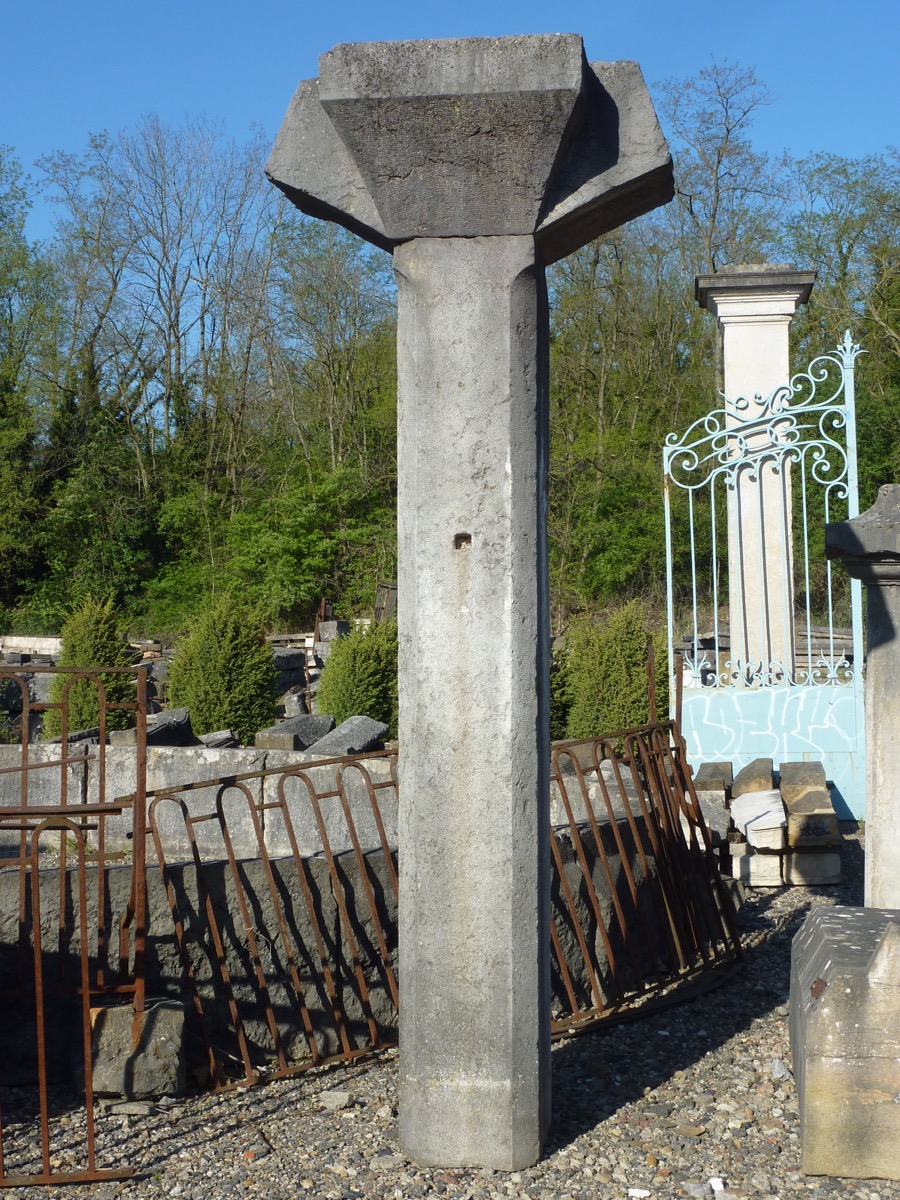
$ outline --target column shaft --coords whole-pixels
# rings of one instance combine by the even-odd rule
[[[900,740],[897,736],[897,725],[900,714],[900,672],[898,668],[898,637],[900,633],[900,582],[883,583],[874,579],[867,585],[866,724],[867,752],[865,894],[865,906],[879,908],[900,908],[900,770]]]
[[[539,1158],[549,1118],[549,847],[548,593],[546,553],[547,408],[547,322],[544,272],[530,236],[414,239],[394,251],[399,291],[399,460],[404,464],[398,487],[400,666],[400,946],[401,1034],[400,1135],[404,1150],[422,1165],[487,1165],[508,1170],[532,1164]]]

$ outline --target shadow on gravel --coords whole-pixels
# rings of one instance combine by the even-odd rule
[[[842,846],[845,882],[835,887],[797,892],[796,902],[788,889],[750,891],[737,919],[747,957],[719,986],[669,1008],[655,1011],[626,1023],[611,1024],[557,1045],[553,1054],[553,1120],[545,1154],[553,1154],[605,1120],[679,1072],[690,1070],[707,1055],[719,1053],[731,1038],[749,1029],[754,1021],[768,1016],[789,1001],[791,941],[814,903],[862,905],[863,850],[858,840],[847,839]],[[648,1098],[647,1117],[665,1116],[671,1107]],[[722,1070],[728,1070],[727,1051]]]

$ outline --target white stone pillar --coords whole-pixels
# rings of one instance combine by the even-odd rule
[[[538,1160],[550,1118],[548,590],[546,551],[547,362],[548,328],[544,265],[672,197],[671,161],[636,63],[588,64],[576,35],[341,45],[320,59],[320,78],[299,85],[266,168],[271,178],[304,212],[337,221],[393,253],[398,281],[398,480],[400,675],[400,1131],[403,1150],[421,1164],[518,1169]]]
[[[739,682],[749,682],[757,669],[774,681],[794,669],[793,567],[790,463],[780,450],[777,421],[769,420],[756,398],[766,401],[776,390],[790,383],[789,328],[797,307],[808,299],[816,273],[795,271],[783,266],[763,264],[726,268],[716,274],[696,277],[695,285],[698,302],[716,317],[723,344],[724,388],[729,426],[760,416],[745,447],[734,445],[735,458],[747,450],[751,460],[737,472],[735,489],[729,492],[728,519],[729,606],[731,661],[742,665]]]
[[[872,507],[855,518],[826,525],[826,556],[839,559],[850,575],[866,584],[867,612],[865,682],[867,776],[866,789],[865,903],[866,907],[900,909],[900,673],[900,485],[884,485]]]

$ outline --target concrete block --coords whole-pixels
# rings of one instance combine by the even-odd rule
[[[840,882],[842,877],[840,852],[793,851],[784,856],[783,875],[786,884],[800,886],[834,885]]]
[[[857,1178],[900,1179],[900,962],[900,910],[848,908],[816,906],[795,937],[792,948],[790,1039],[800,1108],[802,1168],[807,1174]]]
[[[745,793],[732,801],[731,816],[735,826],[745,837],[750,846],[758,850],[781,851],[785,845],[786,816],[779,792],[773,789],[768,791],[753,791]]]
[[[809,791],[818,792],[828,789],[824,767],[820,762],[808,761],[782,762],[779,767],[779,787],[786,806],[795,801],[803,799]]]
[[[773,790],[773,763],[771,758],[760,757],[743,767],[734,778],[732,785],[732,798],[735,799],[751,792],[767,792]]]
[[[152,1002],[138,1020],[136,1029],[133,1009],[127,1005],[91,1009],[93,1093],[98,1096],[121,1096],[132,1099],[164,1095],[179,1095],[185,1090],[186,1078],[184,1041],[185,1008],[175,1001]],[[83,1063],[80,1076],[83,1088]]]
[[[389,734],[389,727],[385,724],[364,716],[357,715],[349,718],[307,747],[307,756],[334,757],[361,754],[381,748]],[[319,721],[323,718],[319,716],[311,719]]]
[[[334,720],[331,716],[303,714],[285,720],[265,729],[258,731],[255,737],[255,746],[260,749],[305,751],[334,729]]]
[[[732,843],[730,847],[731,855],[731,872],[732,878],[752,887],[779,887],[783,886],[782,869],[782,855],[775,853],[759,853],[745,843]]]
[[[727,761],[712,761],[701,763],[694,777],[695,787],[702,781],[706,784],[721,783],[724,788],[729,788],[733,781],[733,768],[731,763]]]

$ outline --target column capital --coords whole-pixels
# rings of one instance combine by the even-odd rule
[[[817,273],[813,271],[800,271],[787,264],[741,264],[725,268],[713,274],[698,274],[695,278],[695,297],[699,305],[713,314],[722,325],[789,322],[799,306],[808,302]]]
[[[339,223],[388,251],[413,238],[532,235],[548,264],[607,231],[670,200],[674,193],[671,159],[638,64],[632,62],[588,63],[578,34],[342,44],[320,58],[318,79],[301,82],[281,126],[265,172],[301,211]]]
[[[880,488],[876,501],[869,509],[851,520],[826,524],[825,550],[828,559],[839,559],[850,576],[870,586],[895,586],[900,584],[900,485],[888,484]]]

